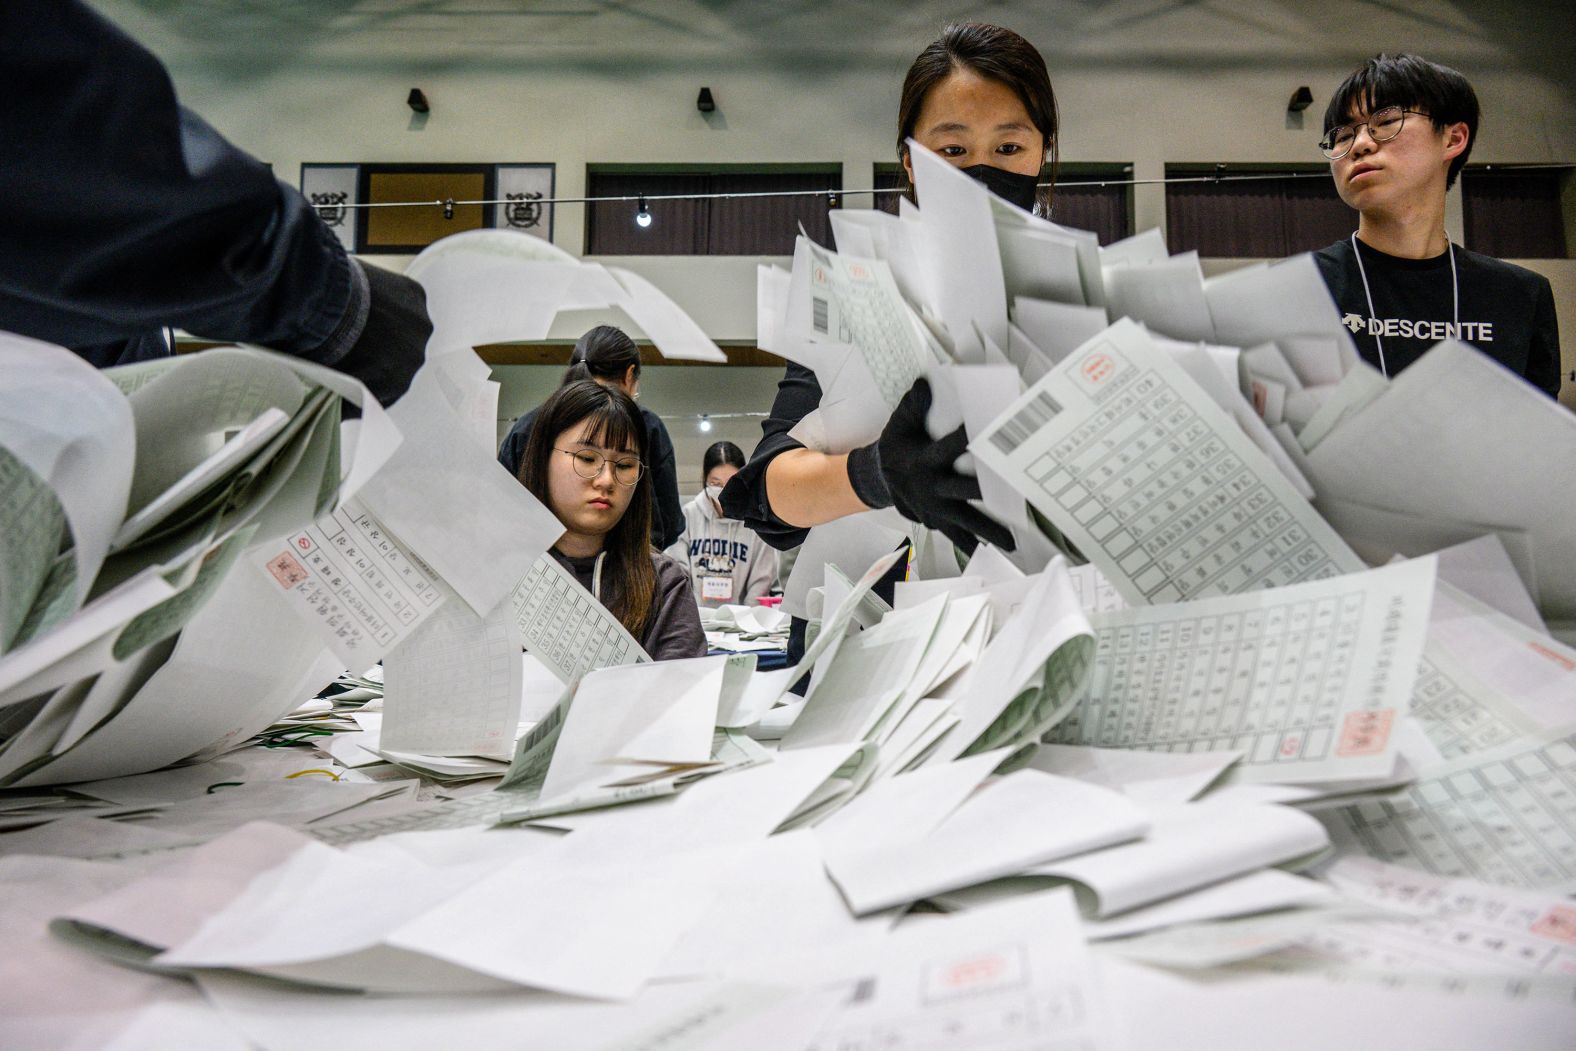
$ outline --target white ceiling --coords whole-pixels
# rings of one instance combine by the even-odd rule
[[[991,0],[974,4],[865,0],[241,0],[100,0],[98,7],[173,64],[225,64],[239,77],[311,60],[363,68],[448,69],[460,64],[594,70],[604,74],[635,65],[651,73],[675,69],[725,72],[761,68],[796,68],[808,73],[860,67],[899,71],[947,19],[961,17],[997,22],[1023,33],[1041,49],[1056,72],[1085,67],[1231,69],[1305,64],[1347,66],[1383,48],[1423,50],[1435,60],[1475,67],[1501,60],[1553,79],[1571,81],[1576,55],[1570,0],[1257,0]]]

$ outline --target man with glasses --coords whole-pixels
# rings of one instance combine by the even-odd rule
[[[1560,389],[1560,357],[1554,301],[1547,279],[1531,271],[1451,245],[1444,228],[1445,195],[1466,162],[1477,134],[1480,107],[1470,83],[1458,72],[1415,56],[1380,54],[1351,75],[1335,92],[1326,111],[1321,149],[1329,160],[1338,194],[1360,214],[1356,233],[1314,254],[1315,259],[1363,359],[1390,377],[1402,371],[1442,338],[1466,341],[1552,396]]]

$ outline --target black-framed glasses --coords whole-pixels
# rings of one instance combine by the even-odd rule
[[[1335,160],[1345,156],[1352,149],[1359,128],[1366,126],[1374,142],[1387,142],[1397,137],[1403,129],[1405,116],[1409,114],[1427,116],[1423,112],[1407,110],[1398,106],[1390,106],[1375,112],[1365,121],[1359,121],[1332,129],[1318,144],[1320,149],[1328,159]]]
[[[605,464],[610,465],[614,479],[619,485],[634,486],[640,478],[643,468],[642,462],[634,457],[608,457],[599,452],[587,449],[577,450],[558,449],[554,449],[571,457],[575,473],[583,479],[592,480],[599,477]]]

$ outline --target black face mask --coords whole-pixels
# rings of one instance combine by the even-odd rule
[[[959,169],[965,174],[984,184],[995,195],[1027,211],[1032,211],[1036,202],[1038,193],[1038,176],[1008,171],[988,164],[977,164]]]

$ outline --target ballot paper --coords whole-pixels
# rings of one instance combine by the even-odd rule
[[[1095,614],[1096,646],[1087,699],[1053,732],[1058,743],[1160,750],[1237,750],[1245,755],[1232,777],[1244,781],[1293,783],[1364,779],[1388,776],[1396,761],[1398,726],[1405,715],[1425,634],[1434,574],[1433,560],[1420,559],[1362,573],[1239,595]]]
[[[651,659],[612,613],[595,598],[549,552],[542,554],[507,598],[526,648],[564,683],[572,683],[587,672],[599,668],[647,661]]]
[[[1084,934],[1091,942],[1130,937],[1141,933],[1284,910],[1327,905],[1335,899],[1335,893],[1323,883],[1274,868],[1267,868],[1207,886],[1186,894],[1130,910],[1117,916],[1101,919],[1084,918]],[[1036,881],[1033,886],[1043,887],[1043,881]]]
[[[445,599],[437,573],[390,532],[360,501],[352,499],[276,544],[259,549],[264,553],[259,566],[299,615],[316,626],[323,640],[347,666],[358,667],[373,663],[410,636]]]
[[[69,610],[84,602],[124,511],[132,476],[134,421],[124,397],[107,379],[70,351],[9,333],[0,333],[0,370],[7,378],[0,407],[0,515],[5,535],[0,542],[0,576],[8,583],[0,602],[0,653],[10,648],[29,608],[23,602],[36,597],[42,576],[25,586],[26,574],[50,565],[69,529]]]
[[[545,240],[512,230],[471,230],[452,235],[427,246],[406,268],[405,274],[422,285],[433,329],[428,348],[439,354],[491,343],[546,338],[561,305],[606,307],[607,300],[573,300],[569,294],[578,277],[579,260]]]
[[[983,186],[925,147],[911,139],[906,142],[918,194],[925,203],[919,214],[926,236],[920,246],[940,317],[952,339],[955,358],[961,362],[984,362],[982,335],[1000,347],[1008,345],[1007,296],[990,192]]]
[[[821,377],[824,404],[856,398],[874,408],[884,405],[889,414],[922,371],[934,361],[884,261],[853,257],[827,251],[803,236],[796,241],[793,277],[788,308],[790,321],[802,338],[851,348],[866,365],[876,399],[867,399],[865,391],[844,390],[837,380],[848,373],[839,372],[836,377]]]
[[[1024,871],[1033,865],[1134,839],[1146,832],[1150,822],[1144,812],[1117,792],[1031,770],[1019,770],[984,787],[932,829],[894,828],[855,845],[823,840],[827,870],[856,914],[863,914]]]
[[[1427,517],[1440,516],[1456,522],[1482,522],[1526,530],[1530,538],[1540,610],[1548,620],[1576,616],[1576,518],[1569,514],[1569,494],[1576,489],[1576,417],[1491,359],[1466,344],[1445,340],[1392,380],[1386,390],[1365,409],[1341,422],[1308,456],[1315,485],[1323,495]]]
[[[1028,761],[1028,765],[1047,773],[1074,778],[1120,791],[1141,805],[1153,810],[1174,807],[1191,801],[1200,795],[1243,756],[1237,751],[1206,752],[1154,752],[1045,743]]]
[[[1434,769],[1393,799],[1366,803],[1320,813],[1338,850],[1360,854],[1442,876],[1471,878],[1494,884],[1567,893],[1576,890],[1576,731],[1569,727],[1540,733],[1527,741],[1492,752],[1466,756]]]
[[[1268,1042],[1285,1051],[1313,1051],[1341,1047],[1384,1047],[1419,1051],[1444,1048],[1488,1048],[1514,1044],[1518,1051],[1559,1051],[1570,1046],[1571,1010],[1568,999],[1529,997],[1520,982],[1496,981],[1492,987],[1461,980],[1392,974],[1367,982],[1344,975],[1298,974],[1281,975],[1249,967],[1233,968],[1217,975],[1179,974],[1118,960],[1101,953],[1099,974],[1113,1015],[1139,1021],[1126,1027],[1130,1051],[1207,1051],[1264,1046]],[[1185,933],[1196,941],[1211,935],[1212,927]],[[1165,1024],[1147,1024],[1150,1019],[1165,1019]]]
[[[1080,602],[1086,613],[1102,612],[1123,609],[1128,605],[1110,582],[1093,562],[1068,568],[1069,578],[1078,594]]]
[[[1215,339],[1215,330],[1205,298],[1203,277],[1196,250],[1167,258],[1164,262],[1107,264],[1103,269],[1108,311],[1115,318],[1128,317],[1165,336],[1186,341],[1209,341]]]
[[[1576,650],[1477,600],[1441,580],[1436,592],[1430,635],[1488,687],[1511,701],[1544,728],[1562,725],[1571,719],[1570,698],[1576,695]]]
[[[966,676],[949,692],[961,723],[926,761],[933,764],[978,751],[1038,740],[1078,704],[1087,683],[1095,647],[1092,632],[1066,576],[1065,560],[1057,558],[1029,583],[1020,606],[1004,619],[1005,625],[989,642]]]
[[[971,451],[1010,482],[1092,560],[1130,603],[1154,603],[1248,591],[1361,570],[1365,567],[1241,431],[1132,321],[1121,321],[1065,360],[970,444]]]
[[[666,294],[646,278],[625,268],[609,266],[605,269],[623,289],[624,298],[615,303],[659,350],[665,358],[726,364],[727,356],[695,321]]]
[[[272,583],[245,571],[225,574],[207,603],[191,617],[176,640],[172,655],[122,705],[70,747],[21,779],[32,786],[140,774],[211,749],[237,744],[258,733],[328,681],[343,667],[323,646],[312,626],[290,616],[271,592]],[[258,624],[270,624],[267,640],[258,639]]]
[[[1108,327],[1110,323],[1106,309],[1023,297],[1014,298],[1011,316],[1013,322],[1054,365]],[[1024,372],[1024,380],[1029,383],[1037,382],[1041,375],[1030,376],[1026,362],[1016,362]]]
[[[605,786],[631,776],[642,766],[659,771],[667,767],[704,766],[710,762],[713,733],[729,657],[707,657],[691,659],[610,667],[589,672],[576,684],[540,795],[545,801],[583,787]]]
[[[1065,1051],[1111,1047],[1110,1021],[1069,895],[1058,890],[897,929],[884,938],[858,937],[832,943],[818,952],[780,957],[737,973],[754,979],[819,985],[831,981],[851,990],[841,1008],[827,1019],[808,1048],[924,1047],[989,1048],[1002,1051]]]
[[[507,759],[512,753],[520,713],[522,692],[521,635],[509,605],[501,602],[484,617],[478,617],[469,606],[452,595],[407,638],[384,658],[385,686],[380,744],[382,749],[438,756],[481,756]]]
[[[1495,973],[1566,976],[1576,981],[1576,909],[1567,898],[1511,889],[1468,879],[1438,877],[1367,858],[1347,857],[1324,870],[1320,876],[1349,900],[1394,913],[1393,921],[1378,917],[1360,922],[1338,922],[1308,935],[1297,953],[1365,969],[1476,974]]]
[[[490,450],[483,451],[467,440],[466,404],[486,389],[489,368],[471,351],[462,351],[439,358],[430,358],[389,413],[406,440],[358,495],[363,505],[401,543],[480,616],[485,616],[507,596],[512,586],[563,533],[563,525],[554,514],[501,466]]]
[[[1511,700],[1487,685],[1469,671],[1438,642],[1431,638],[1421,659],[1410,705],[1410,716],[1419,722],[1428,739],[1445,759],[1489,751],[1533,735],[1540,727],[1539,723],[1524,712]]]
[[[1311,861],[1328,846],[1328,835],[1316,819],[1290,807],[1205,802],[1177,807],[1159,813],[1143,839],[1035,866],[1030,874],[1075,881],[1084,913],[1099,917],[1111,916],[1271,866]]]
[[[826,668],[813,679],[805,707],[781,741],[783,750],[868,739],[904,696],[919,699],[908,690],[945,614],[948,602],[942,594],[912,609],[888,614],[879,624],[843,642]]]

